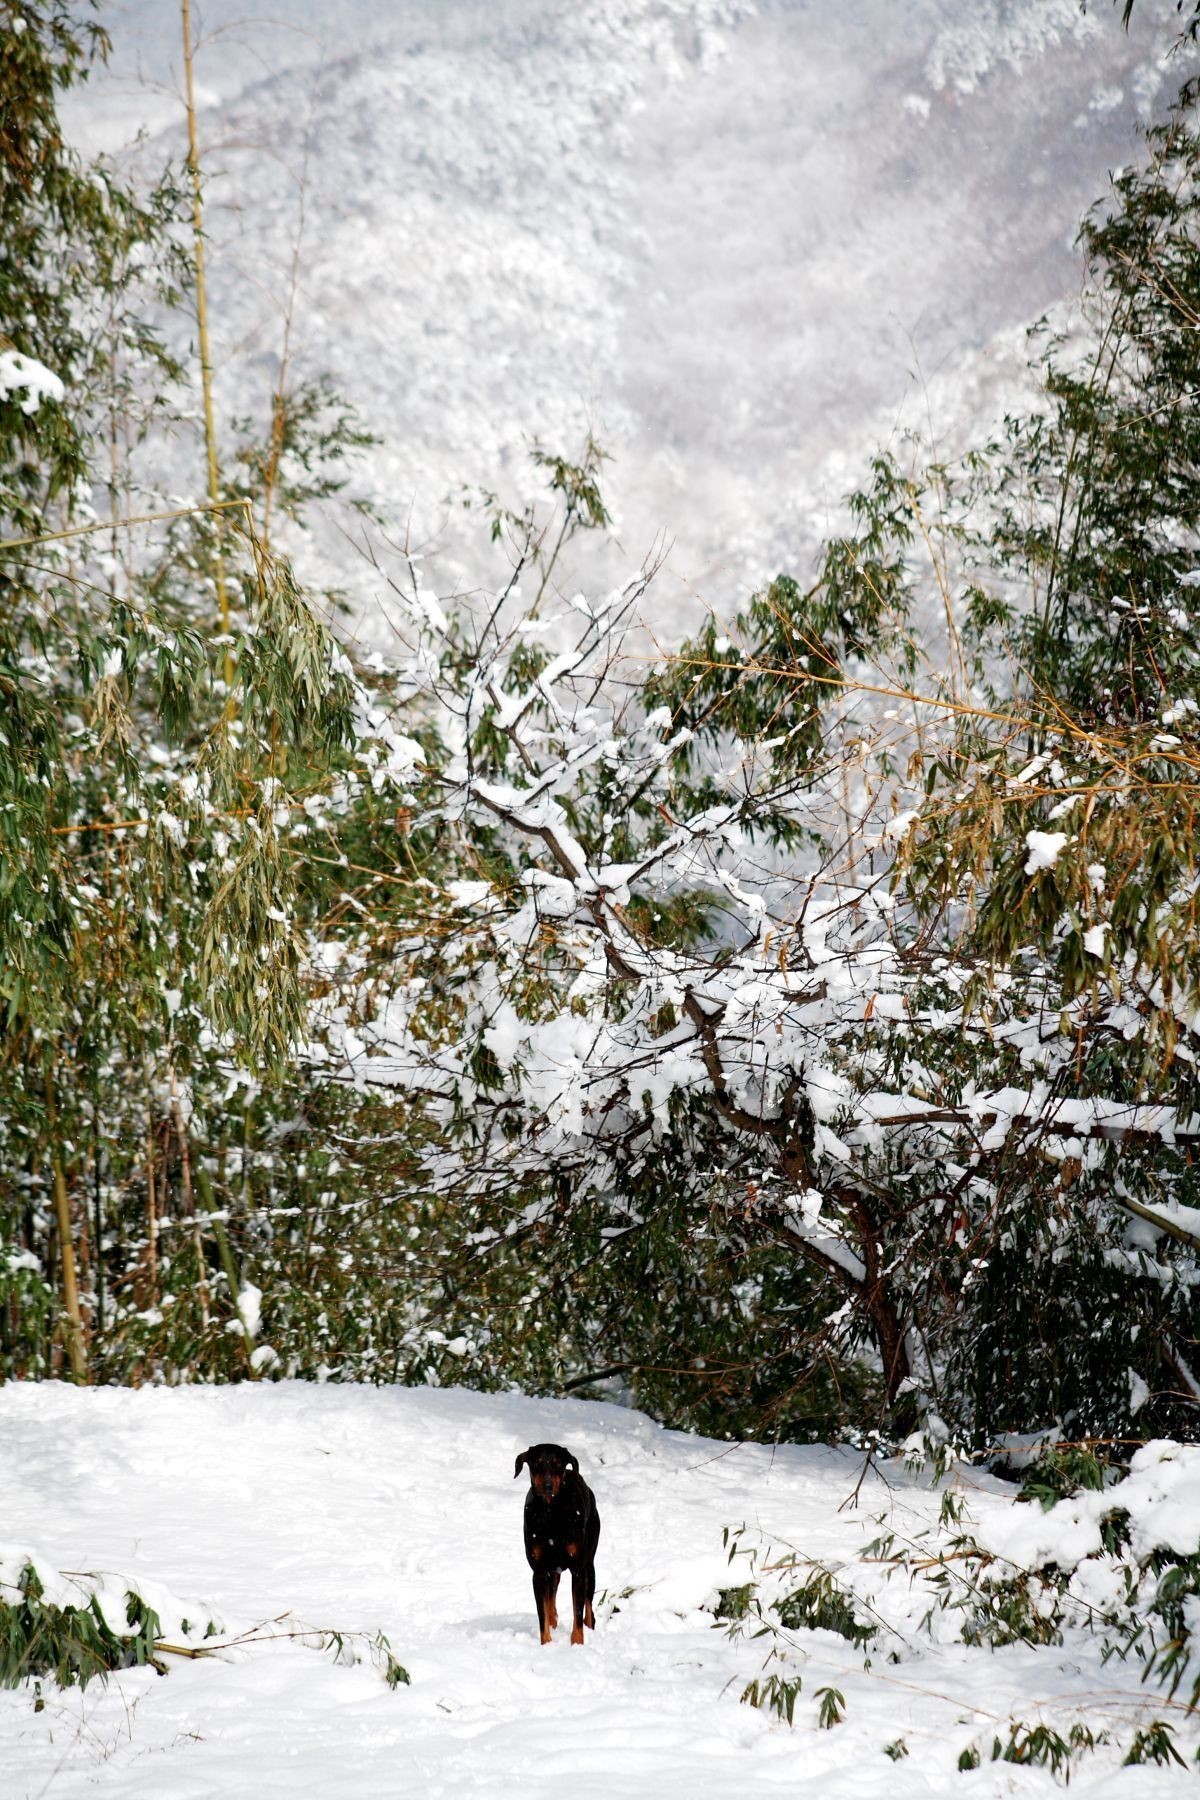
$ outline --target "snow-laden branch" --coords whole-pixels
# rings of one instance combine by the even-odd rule
[[[944,1231],[953,1242],[967,1191],[986,1209],[1003,1160],[1033,1154],[1082,1165],[1113,1143],[1151,1141],[1168,1147],[1200,1136],[1200,1117],[1162,1105],[1078,1092],[1072,1076],[1083,1002],[1064,1003],[1045,974],[999,975],[982,1005],[977,969],[929,951],[905,925],[883,874],[810,864],[801,872],[762,842],[763,821],[784,811],[804,823],[804,784],[777,772],[767,744],[711,754],[697,777],[697,754],[666,711],[644,711],[624,653],[637,579],[601,605],[542,622],[568,638],[562,649],[534,657],[529,634],[499,600],[472,635],[424,591],[411,609],[417,634],[407,688],[445,752],[425,757],[415,739],[366,710],[371,778],[420,791],[421,821],[443,833],[453,871],[437,898],[442,923],[398,935],[390,972],[336,953],[314,1055],[332,1078],[394,1090],[427,1121],[422,1177],[435,1192],[511,1193],[517,1211],[557,1172],[577,1195],[615,1193],[668,1146],[686,1142],[687,1179],[725,1194],[753,1231],[789,1245],[868,1316],[893,1385],[910,1365],[888,1234],[920,1232],[950,1190]],[[1118,1036],[1141,1017],[1120,999],[1092,1022]],[[893,857],[896,834],[882,833],[876,853]],[[1141,1222],[1171,1234],[1168,1214]]]
[[[1009,1087],[973,1093],[959,1106],[948,1106],[894,1093],[878,1092],[862,1096],[857,1104],[862,1118],[884,1128],[947,1125],[977,1131],[982,1150],[998,1149],[1017,1125],[1029,1126],[1040,1134],[1063,1138],[1104,1139],[1115,1142],[1156,1140],[1166,1145],[1200,1139],[1200,1113],[1181,1114],[1169,1105],[1125,1103],[1101,1097],[1067,1097],[1051,1093],[1048,1083],[1040,1082],[1028,1088]]]

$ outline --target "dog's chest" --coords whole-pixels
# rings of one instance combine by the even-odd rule
[[[578,1555],[585,1539],[586,1510],[582,1499],[563,1497],[549,1506],[531,1493],[527,1499],[525,1511],[525,1531],[527,1540],[541,1545],[551,1558],[558,1557],[565,1561]]]

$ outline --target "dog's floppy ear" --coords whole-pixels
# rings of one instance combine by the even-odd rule
[[[529,1453],[528,1450],[519,1455],[516,1459],[514,1471],[514,1479],[520,1474],[521,1470],[527,1462]]]
[[[579,1467],[578,1460],[574,1454],[568,1451],[565,1459],[566,1469],[579,1473]]]

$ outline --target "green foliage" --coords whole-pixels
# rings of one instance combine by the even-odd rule
[[[1186,1768],[1187,1764],[1175,1745],[1172,1727],[1164,1721],[1155,1720],[1148,1726],[1137,1730],[1124,1761],[1125,1766],[1143,1764],[1151,1762],[1161,1765],[1169,1765],[1173,1763]]]
[[[793,1726],[795,1705],[803,1687],[802,1679],[799,1675],[787,1676],[776,1670],[757,1676],[747,1685],[740,1696],[741,1703],[772,1712],[782,1721]]]
[[[1084,1751],[1091,1750],[1106,1741],[1104,1734],[1097,1735],[1080,1722],[1073,1723],[1065,1736],[1044,1722],[1031,1726],[1015,1721],[1009,1726],[1008,1738],[993,1737],[989,1760],[1026,1765],[1048,1767],[1053,1774],[1069,1782],[1071,1765]],[[964,1771],[982,1766],[979,1747],[971,1746],[960,1755],[958,1766]]]
[[[1190,5],[1192,9],[1191,17],[1186,22],[1185,32],[1187,37],[1194,39],[1200,34],[1200,4],[1195,0],[1176,0],[1176,11],[1183,16]],[[1122,23],[1127,30],[1138,0],[1113,0],[1113,4],[1122,6]]]
[[[679,807],[714,805],[723,793],[703,752],[729,742],[767,762],[788,797],[810,790],[829,765],[829,720],[857,665],[892,657],[906,676],[914,671],[914,641],[908,629],[913,587],[906,552],[917,530],[917,493],[891,458],[880,454],[874,461],[871,487],[849,499],[855,531],[827,545],[816,582],[806,590],[790,575],[780,574],[725,630],[712,618],[699,636],[685,644],[662,672],[652,674],[646,685],[647,706],[669,708],[672,731],[689,734],[679,751]],[[743,820],[750,835],[766,835],[779,844],[796,845],[813,838],[788,805],[747,806]]]
[[[601,529],[611,522],[601,494],[598,477],[605,455],[589,433],[581,459],[575,463],[538,445],[532,451],[534,464],[544,472],[550,491],[563,500],[560,535],[564,539],[570,535],[577,523],[586,529]]]
[[[176,367],[145,318],[154,301],[175,297],[186,270],[170,234],[178,191],[169,177],[146,196],[137,194],[102,163],[86,168],[63,138],[57,115],[58,96],[87,78],[91,64],[107,55],[108,40],[89,3],[77,8],[63,0],[5,0],[0,14],[5,50],[0,77],[0,157],[6,177],[0,187],[0,317],[5,335],[0,344],[50,366],[68,389],[67,403],[47,401],[27,412],[20,394],[0,399],[0,529],[6,539],[45,532],[50,509],[72,502],[78,485],[89,473],[89,438],[107,401],[118,398],[133,434],[146,414],[126,382],[125,361],[152,364],[158,381],[175,375]],[[23,567],[8,565],[0,576],[0,595],[13,586],[28,593],[36,557],[27,553]]]
[[[297,525],[303,525],[314,504],[341,497],[358,514],[373,518],[373,508],[348,491],[353,478],[353,458],[379,441],[359,423],[358,414],[324,377],[306,380],[296,389],[281,388],[273,397],[271,427],[264,441],[253,418],[236,419],[232,428],[240,442],[235,456],[244,473],[239,486],[255,500],[261,538],[268,538],[272,508]]]
[[[384,1678],[387,1686],[393,1691],[398,1687],[411,1685],[411,1678],[408,1672],[393,1654],[389,1642],[383,1634],[378,1633],[374,1642],[382,1658]]]
[[[771,1710],[788,1724],[793,1724],[795,1703],[804,1686],[800,1675],[791,1673],[798,1647],[790,1634],[799,1629],[829,1629],[861,1649],[876,1636],[876,1627],[863,1626],[856,1618],[852,1596],[841,1587],[831,1571],[817,1564],[803,1586],[775,1600],[766,1599],[760,1580],[720,1590],[715,1620],[724,1623],[729,1638],[768,1643],[760,1672],[747,1684],[740,1697],[743,1703]],[[829,1684],[816,1690],[819,1729],[830,1729],[846,1718],[845,1694]],[[759,1571],[761,1546],[746,1539],[746,1526],[722,1531],[731,1565],[736,1557],[746,1557],[752,1570]],[[772,1585],[803,1561],[794,1552],[778,1557],[770,1550],[762,1560],[761,1581],[771,1580]],[[907,1753],[903,1745],[887,1747],[894,1760]]]
[[[754,1588],[752,1582],[719,1590],[718,1603],[714,1611],[714,1616],[717,1620],[733,1622],[741,1621],[747,1618],[750,1612],[750,1603]]]
[[[538,1386],[570,1378],[575,1392],[605,1392],[603,1382],[619,1376],[635,1403],[671,1424],[719,1436],[821,1438],[841,1419],[850,1420],[873,1385],[870,1374],[848,1362],[835,1376],[815,1339],[816,1284],[804,1264],[768,1240],[756,1240],[736,1208],[718,1209],[709,1193],[696,1194],[671,1180],[671,1149],[643,1171],[635,1171],[621,1194],[586,1198],[560,1189],[533,1226],[493,1247],[487,1260],[494,1294],[494,1364],[489,1356],[488,1380],[502,1380],[505,1357],[510,1370],[525,1366]],[[500,1301],[505,1291],[528,1294],[530,1255],[538,1272],[534,1343],[502,1327]],[[679,1165],[706,1151],[681,1132]],[[494,1213],[477,1221],[499,1233],[502,1219]],[[530,1366],[525,1357],[540,1350],[546,1361]],[[579,1375],[567,1372],[585,1356]]]
[[[987,1265],[974,1271],[973,1331],[961,1335],[953,1321],[947,1336],[942,1406],[981,1451],[1003,1442],[1004,1436],[1058,1421],[1075,1437],[1120,1438],[1156,1431],[1165,1435],[1189,1432],[1189,1409],[1166,1397],[1136,1416],[1131,1406],[1130,1367],[1136,1371],[1151,1392],[1171,1385],[1162,1375],[1163,1345],[1189,1338],[1196,1325],[1195,1302],[1185,1274],[1190,1258],[1185,1246],[1162,1245],[1149,1280],[1147,1262],[1125,1250],[1128,1219],[1111,1201],[1120,1168],[1130,1191],[1161,1190],[1167,1180],[1180,1199],[1193,1192],[1194,1176],[1186,1157],[1147,1147],[1142,1161],[1111,1147],[1093,1155],[1086,1173],[1058,1164],[1058,1179],[1037,1149],[997,1156],[986,1196],[1000,1227],[988,1244]],[[968,1251],[979,1214],[969,1208]]]
[[[1183,1143],[1081,1140],[978,1111],[977,1096],[1046,1080],[1047,1100],[1200,1100],[1189,1013],[1200,964],[1195,850],[1200,654],[1188,599],[1200,538],[1194,344],[1200,304],[1200,146],[1189,94],[1083,234],[1093,273],[1087,341],[1046,344],[1043,405],[958,467],[881,454],[811,578],[781,573],[726,628],[713,621],[620,708],[598,687],[616,732],[645,731],[659,760],[633,787],[605,749],[561,801],[573,840],[596,868],[659,852],[697,811],[732,805],[748,838],[769,840],[781,885],[866,827],[830,801],[835,776],[858,770],[920,815],[898,839],[868,843],[845,958],[895,946],[912,985],[833,1028],[817,1012],[829,984],[794,998],[812,1037],[785,1068],[771,1049],[753,1127],[720,1077],[672,1092],[660,1130],[652,1096],[695,995],[667,982],[647,1010],[663,1064],[629,1076],[621,1151],[490,1183],[469,1179],[470,1156],[522,1132],[513,1074],[482,1031],[455,1092],[363,1090],[329,1021],[363,1034],[404,985],[421,989],[424,1042],[456,1041],[473,981],[505,948],[486,904],[460,904],[453,885],[469,879],[515,911],[532,871],[500,823],[467,821],[447,798],[445,724],[421,709],[408,664],[364,687],[268,543],[272,509],[298,523],[311,502],[341,492],[363,432],[325,384],[272,395],[267,430],[238,424],[237,482],[222,511],[132,528],[121,521],[165,499],[98,453],[114,418],[142,439],[187,404],[183,375],[144,322],[185,287],[171,179],[144,196],[77,162],[60,137],[55,104],[104,44],[84,13],[51,0],[7,10],[25,23],[0,74],[2,319],[66,384],[65,400],[0,404],[0,875],[0,1374],[60,1373],[58,1302],[69,1250],[54,1205],[56,1172],[67,1187],[92,1374],[101,1381],[265,1377],[447,1381],[626,1397],[666,1421],[721,1436],[820,1438],[879,1428],[902,1436],[924,1407],[981,1451],[1052,1419],[1078,1439],[1194,1429],[1185,1358],[1200,1329],[1189,1217],[1164,1239],[1151,1209],[1200,1207],[1200,1169]],[[522,794],[531,780],[503,720],[520,689],[532,744],[555,732],[544,627],[568,543],[609,524],[592,440],[577,458],[535,450],[551,503],[514,512],[482,499],[512,571],[535,595],[504,695],[479,687],[485,620],[458,601],[435,655],[473,770]],[[735,929],[721,891],[680,880],[634,892],[620,919],[645,954],[686,951],[715,976],[730,968]],[[545,910],[503,995],[521,1020],[571,1020],[581,1008],[578,941]],[[1001,1580],[981,1565],[968,1628],[985,1642],[1054,1642],[1067,1600],[1050,1575]],[[837,1110],[817,1121],[808,1085],[818,1070],[832,1093],[913,1096],[962,1130],[846,1129]],[[833,1629],[862,1649],[875,1635],[831,1576],[819,1572],[779,1604],[780,1628]],[[1164,1567],[1142,1649],[1167,1680],[1190,1571]],[[1043,1507],[1104,1477],[1092,1452],[1051,1451],[1026,1484]],[[812,952],[790,899],[760,941],[764,967],[803,970]],[[385,775],[380,718],[420,744],[408,786]],[[794,1222],[800,1195],[819,1201],[837,1256],[821,1261]],[[609,964],[601,978],[609,1017],[641,1004],[633,976]],[[218,558],[234,601],[228,640],[213,631]],[[1059,830],[1059,857],[1030,869],[1029,832]],[[1108,1552],[1123,1555],[1127,1520],[1115,1506],[1104,1524]],[[249,1288],[263,1295],[257,1342],[242,1313]]]
[[[317,1647],[332,1655],[334,1662],[354,1666],[362,1660],[362,1651],[382,1676],[389,1690],[394,1692],[398,1687],[411,1685],[411,1676],[394,1654],[389,1640],[383,1632],[369,1633],[330,1630],[316,1634]]]
[[[1081,1491],[1101,1491],[1105,1483],[1105,1466],[1094,1451],[1086,1445],[1052,1446],[1041,1455],[1027,1473],[1020,1490],[1019,1498],[1039,1501],[1044,1510],[1049,1511],[1060,1499]]]
[[[233,693],[224,692],[228,657],[209,632],[208,538],[175,559],[170,580],[134,561],[127,534],[74,524],[100,477],[99,441],[114,415],[134,434],[164,412],[179,372],[143,322],[149,296],[176,300],[175,189],[166,183],[146,205],[105,170],[82,167],[62,139],[55,112],[58,93],[82,76],[106,40],[60,4],[21,7],[3,77],[9,169],[0,216],[7,252],[0,274],[0,317],[18,322],[17,350],[51,361],[67,392],[27,410],[18,391],[0,408],[0,685],[6,721],[0,744],[0,945],[5,973],[0,990],[9,1030],[60,1034],[95,978],[94,945],[107,983],[115,937],[94,891],[119,879],[128,890],[163,888],[174,916],[178,968],[196,965],[196,943],[180,943],[179,879],[216,825],[243,842],[226,881],[217,883],[199,966],[248,1054],[280,1049],[299,1027],[299,1000],[286,918],[288,890],[263,828],[242,827],[248,793],[283,776],[273,744],[286,743],[291,758],[334,753],[349,739],[348,686],[332,667],[332,642],[299,596],[289,571],[244,539],[246,595]],[[162,953],[172,925],[145,916],[140,903],[136,957],[123,1003],[142,1017],[173,975]],[[137,849],[117,874],[108,835],[133,830]],[[114,520],[129,511],[130,493],[108,489]],[[242,949],[236,963],[225,955],[235,931]]]
[[[106,1680],[111,1671],[149,1665],[164,1672],[154,1653],[160,1627],[157,1615],[133,1589],[127,1593],[126,1631],[111,1628],[94,1593],[84,1606],[60,1605],[45,1600],[43,1586],[33,1566],[27,1563],[18,1573],[16,1601],[0,1597],[0,1687],[14,1687],[32,1677],[50,1677],[59,1687],[83,1686],[96,1677]]]
[[[1193,1434],[1196,1416],[1182,1364],[1200,1331],[1194,1283],[1195,1234],[1154,1231],[1158,1211],[1200,1203],[1195,1160],[1187,1146],[1045,1131],[1058,1101],[1165,1102],[1186,1116],[1199,1099],[1189,1019],[1200,970],[1195,767],[1200,706],[1200,656],[1190,595],[1200,551],[1193,334],[1200,286],[1200,150],[1195,93],[1187,89],[1168,121],[1150,133],[1148,162],[1125,171],[1082,236],[1093,279],[1084,317],[1043,349],[1044,402],[956,469],[927,462],[914,447],[909,477],[876,478],[860,497],[860,529],[901,616],[947,617],[943,668],[928,638],[920,683],[930,710],[911,709],[922,739],[905,771],[918,821],[901,836],[893,876],[898,934],[942,955],[955,980],[924,991],[965,1029],[862,1032],[860,1077],[898,1093],[913,1079],[932,1104],[954,1108],[969,1089],[1025,1089],[1040,1069],[1049,1083],[1042,1120],[922,1142],[917,1132],[863,1152],[849,1186],[866,1196],[899,1311],[919,1321],[943,1420],[980,1449],[1056,1420],[1072,1438]],[[896,718],[909,683],[895,656],[883,681]],[[1006,1051],[1041,1010],[1038,1044]]]
[[[1021,1568],[995,1557],[964,1530],[932,1551],[926,1542],[897,1546],[893,1536],[870,1547],[900,1567],[918,1571],[935,1595],[934,1610],[959,1615],[963,1642],[995,1648],[1017,1643],[1035,1647],[1063,1644],[1071,1633],[1083,1630],[1101,1637],[1103,1660],[1133,1658],[1143,1664],[1143,1682],[1157,1682],[1172,1700],[1186,1682],[1186,1709],[1192,1713],[1200,1703],[1200,1662],[1194,1637],[1200,1594],[1200,1551],[1169,1543],[1135,1551],[1131,1507],[1119,1479],[1112,1484],[1114,1506],[1098,1516],[1100,1545],[1072,1556],[1048,1554],[1035,1566]],[[1101,1492],[1095,1460],[1062,1458],[1049,1469],[1063,1491],[1050,1497],[1059,1506],[1073,1494]],[[1014,1728],[1004,1760],[1053,1760],[1051,1739]],[[1152,1747],[1159,1742],[1152,1729],[1135,1737],[1128,1761],[1161,1760]],[[1154,1513],[1141,1512],[1139,1536],[1144,1542],[1154,1523]],[[1147,1449],[1148,1462],[1134,1462],[1133,1473],[1143,1482],[1155,1456]],[[1182,1452],[1166,1444],[1158,1448],[1161,1461],[1171,1465]],[[1101,1605],[1095,1601],[1094,1570],[1111,1597]],[[1047,1491],[1046,1479],[1030,1483],[1031,1496],[1041,1498]],[[1072,1751],[1082,1742],[1073,1731],[1066,1743]],[[1185,1479],[1186,1463],[1175,1479]]]
[[[818,1728],[823,1729],[831,1729],[845,1719],[845,1698],[840,1690],[830,1685],[817,1690],[817,1697],[820,1702],[818,1717]]]
[[[203,1627],[184,1619],[173,1626],[168,1642],[157,1614],[132,1587],[124,1593],[124,1626],[111,1624],[95,1577],[72,1577],[81,1597],[79,1603],[58,1603],[46,1599],[44,1585],[32,1563],[19,1568],[14,1581],[0,1584],[17,1597],[11,1600],[0,1596],[0,1687],[15,1687],[31,1679],[35,1682],[35,1711],[42,1708],[40,1680],[49,1677],[58,1687],[83,1686],[97,1677],[106,1682],[109,1673],[148,1666],[161,1675],[168,1670],[163,1658],[174,1654],[200,1659],[226,1648],[217,1624],[210,1620]],[[292,1629],[276,1630],[269,1626],[240,1632],[232,1641],[241,1647],[290,1637],[330,1655],[335,1662],[354,1666],[366,1660],[377,1670],[390,1690],[410,1684],[410,1677],[382,1632]]]
[[[1008,1577],[981,1574],[976,1585],[971,1604],[964,1603],[966,1615],[962,1630],[963,1640],[971,1645],[986,1645],[993,1649],[1016,1643],[1036,1646],[1060,1643],[1063,1612],[1061,1598],[1066,1588],[1066,1579],[1050,1571],[1044,1576],[1036,1576],[1022,1571]]]
[[[1197,1600],[1200,1596],[1200,1549],[1190,1554],[1159,1546],[1143,1564],[1148,1591],[1137,1610],[1131,1609],[1120,1646],[1122,1655],[1131,1650],[1146,1662],[1143,1679],[1156,1679],[1173,1698],[1186,1677],[1190,1676],[1189,1710],[1200,1706],[1200,1660],[1192,1635],[1197,1615]]]
[[[295,854],[303,824],[339,781],[355,784],[352,671],[282,561],[269,555],[252,528],[252,500],[226,502],[221,521],[142,486],[134,460],[111,461],[110,443],[137,446],[187,407],[183,373],[145,321],[177,303],[190,272],[179,248],[179,193],[169,175],[146,195],[74,155],[58,127],[57,100],[107,47],[88,10],[49,3],[8,5],[0,86],[1,319],[13,336],[0,345],[47,365],[65,389],[59,401],[48,377],[35,407],[21,388],[0,402],[0,998],[6,1045],[0,1064],[0,1296],[0,1372],[30,1375],[58,1372],[56,1287],[76,1262],[94,1371],[138,1379],[155,1372],[245,1372],[248,1347],[223,1329],[236,1321],[240,1224],[228,1218],[228,1145],[244,1109],[228,1110],[230,1058],[248,1063],[270,1086],[308,1019],[305,933],[324,894]],[[300,476],[353,451],[359,439],[324,391],[302,394],[288,418],[273,479],[281,508],[295,512],[306,496]],[[213,632],[213,580],[219,556],[234,597],[228,641]],[[63,1246],[51,1190],[61,1170],[76,1242]],[[211,1229],[194,1212],[203,1195]],[[212,1130],[215,1171],[204,1166]]]
[[[859,1649],[871,1642],[878,1632],[875,1626],[862,1623],[856,1616],[852,1598],[839,1585],[830,1572],[817,1568],[806,1583],[786,1596],[775,1607],[781,1624],[788,1629],[821,1629],[835,1632]]]
[[[1009,419],[1004,437],[948,494],[975,546],[967,554],[997,588],[1016,587],[1026,601],[999,631],[974,623],[978,653],[1013,670],[1008,732],[971,713],[945,755],[927,770],[935,801],[903,848],[909,891],[927,918],[950,901],[974,903],[973,948],[999,966],[1036,949],[1068,998],[1113,985],[1127,961],[1162,989],[1146,1023],[1147,1054],[1136,1074],[1146,1086],[1176,1078],[1171,1056],[1178,1029],[1173,998],[1195,984],[1200,966],[1194,897],[1196,788],[1192,773],[1200,692],[1200,655],[1189,596],[1200,526],[1195,469],[1200,437],[1192,396],[1194,328],[1200,289],[1200,148],[1194,87],[1188,86],[1167,121],[1148,132],[1149,160],[1116,176],[1110,202],[1086,223],[1080,236],[1093,279],[1085,322],[1090,351],[1052,335],[1043,352],[1044,402],[1031,416]],[[1030,864],[1029,831],[1061,833],[1058,857],[1041,869]],[[1102,931],[1102,951],[1084,945],[1086,932]]]

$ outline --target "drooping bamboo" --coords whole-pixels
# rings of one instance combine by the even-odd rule
[[[81,1384],[87,1381],[87,1361],[79,1303],[70,1206],[58,1126],[58,1113],[52,1072],[48,1064],[43,1074],[47,1125],[51,1149],[51,1165],[56,1221],[59,1239],[64,1313],[64,1337],[73,1380]]]
[[[190,0],[181,0],[188,136],[187,163],[191,178],[196,290],[196,320],[200,360],[209,498],[210,506],[217,509],[220,499],[220,487],[208,328],[207,290],[204,249],[202,186],[197,135]],[[215,547],[215,577],[222,635],[228,638],[230,624],[228,594],[224,566],[223,543],[224,523],[221,511],[214,511]],[[227,641],[223,657],[226,685],[232,683],[233,665],[231,652]]]

